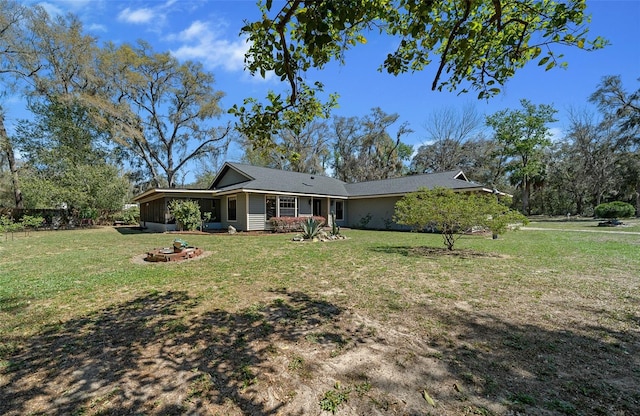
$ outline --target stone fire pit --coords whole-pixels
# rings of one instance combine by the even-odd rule
[[[187,242],[181,239],[177,239],[173,241],[173,246],[169,248],[160,248],[154,249],[148,252],[145,261],[152,262],[166,262],[186,260],[196,257],[202,254],[204,252],[200,248],[189,246]]]

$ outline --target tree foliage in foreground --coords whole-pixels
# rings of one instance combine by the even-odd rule
[[[335,96],[324,105],[316,98],[324,86],[318,82],[311,84],[303,74],[312,69],[321,69],[332,61],[345,62],[346,52],[355,45],[366,43],[366,35],[377,32],[391,37],[396,49],[390,50],[379,69],[393,75],[424,70],[429,64],[436,64],[431,90],[476,90],[480,98],[496,95],[503,84],[528,62],[534,61],[548,69],[565,65],[560,54],[554,53],[554,46],[562,45],[590,50],[602,47],[607,43],[599,38],[591,39],[587,37],[589,17],[585,14],[586,0],[559,1],[539,0],[450,0],[436,1],[397,0],[329,1],[294,0],[286,2],[281,9],[273,8],[273,0],[260,1],[262,18],[243,27],[242,34],[247,36],[250,45],[245,61],[250,72],[266,77],[267,73],[273,73],[290,86],[287,97],[271,92],[265,104],[249,98],[243,106],[232,108],[239,119],[240,128],[245,135],[256,142],[269,143],[274,131],[301,125],[327,112],[335,103]]]
[[[443,237],[444,244],[448,250],[453,250],[454,244],[460,237],[476,227],[489,229],[495,234],[505,233],[510,223],[523,223],[527,221],[523,215],[510,209],[498,201],[495,195],[472,193],[460,193],[444,188],[438,188],[432,189],[422,188],[418,191],[408,194],[396,203],[394,219],[397,223],[410,226],[415,230],[422,231],[430,228],[440,233]]]

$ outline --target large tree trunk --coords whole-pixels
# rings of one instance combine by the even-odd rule
[[[6,132],[4,121],[4,116],[0,111],[0,150],[6,154],[11,174],[12,184],[14,194],[15,206],[18,210],[24,208],[23,199],[19,184],[19,177],[13,147]]]

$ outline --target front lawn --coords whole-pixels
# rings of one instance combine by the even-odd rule
[[[152,414],[343,414],[408,414],[459,415],[463,414],[640,415],[640,235],[633,234],[522,230],[492,240],[490,236],[468,236],[458,242],[453,253],[445,252],[439,235],[345,230],[350,239],[324,243],[293,243],[288,235],[178,235],[129,232],[124,229],[100,228],[71,231],[44,231],[0,239],[0,414]],[[169,246],[177,236],[211,254],[183,263],[141,264],[134,259],[152,248]]]

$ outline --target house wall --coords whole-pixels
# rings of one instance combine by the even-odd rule
[[[248,205],[249,209],[248,214],[248,230],[263,230],[267,229],[266,217],[265,196],[264,194],[248,194]]]
[[[348,215],[348,209],[349,201],[341,199],[338,201],[342,201],[343,205],[343,219],[336,219],[336,224],[341,227],[349,226]],[[331,219],[330,215],[332,212],[335,213],[335,204],[337,200],[331,199],[329,207],[329,212],[327,215],[327,224],[331,227]]]
[[[298,200],[298,216],[311,216],[313,207],[312,206],[312,198],[310,197],[299,197]]]
[[[222,198],[221,215],[221,224],[222,228],[227,228],[231,225],[239,231],[248,231],[248,196],[245,192],[232,195],[225,196]],[[231,222],[228,218],[228,201],[230,197],[236,197],[236,220]]]
[[[348,201],[348,210],[345,204],[345,216],[347,219],[347,226],[357,228],[380,229],[393,229],[395,230],[406,229],[406,227],[396,224],[392,220],[395,209],[395,204],[401,197],[378,197],[374,198],[354,199]],[[369,222],[366,221],[367,216],[370,216]]]
[[[262,194],[247,194],[248,199],[246,203],[247,209],[247,227],[241,230],[268,230],[272,228],[270,223],[266,220],[266,195]],[[328,216],[329,202],[329,198],[315,198],[302,196],[297,198],[297,216],[313,216],[313,199],[320,199],[322,202],[322,208],[321,215],[329,220]],[[229,225],[233,225],[240,231],[240,226],[229,222]],[[347,221],[342,221],[339,225],[343,225]],[[277,193],[271,196],[278,196]],[[237,214],[240,215],[239,209]],[[239,216],[237,221],[240,222]]]
[[[170,201],[176,199],[196,201],[200,207],[201,213],[212,212],[212,218],[211,222],[205,224],[205,229],[211,230],[220,228],[221,202],[219,198],[194,198],[186,197],[182,198],[168,197],[162,197],[145,202],[140,203],[140,224],[149,231],[160,232],[173,231],[178,229],[175,222],[168,209],[168,205]]]

